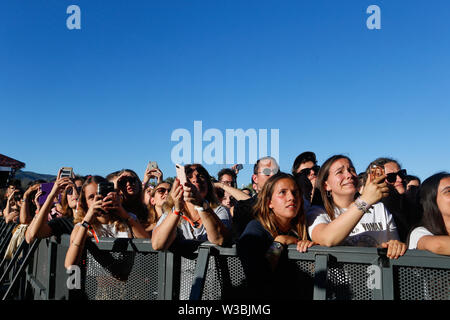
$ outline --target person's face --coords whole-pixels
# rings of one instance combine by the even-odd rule
[[[137,178],[130,173],[128,172],[123,172],[118,179],[117,183],[120,190],[125,194],[131,196],[137,195],[139,191],[139,182]]]
[[[167,183],[161,183],[156,189],[154,195],[150,200],[152,205],[159,207],[163,207],[162,206],[166,200],[168,195],[170,191],[170,185]]]
[[[270,159],[260,160],[258,167],[258,171],[257,174],[253,174],[253,181],[255,182],[257,191],[261,191],[264,185],[268,179],[272,176],[277,173],[277,167],[274,162]],[[264,169],[270,169],[269,173],[267,174],[264,173]]]
[[[226,207],[229,208],[231,207],[231,202],[232,198],[230,194],[228,192],[224,192],[224,197],[222,199],[221,204]]]
[[[297,215],[300,208],[301,203],[300,194],[296,183],[292,179],[284,178],[276,182],[273,191],[270,202],[269,203],[269,207],[273,212],[276,218],[281,221],[285,222],[289,221]]]
[[[307,161],[307,162],[300,164],[296,172],[298,173],[305,169],[310,169],[314,167],[315,166],[314,162],[311,161]],[[314,170],[310,170],[308,176],[308,178],[313,186],[315,186],[316,181],[317,177],[316,173]]]
[[[335,161],[330,167],[329,171],[328,178],[325,182],[325,190],[330,191],[333,196],[346,196],[350,195],[353,196],[357,191],[356,187],[358,182],[357,175],[355,169],[348,159],[342,158]]]
[[[443,216],[450,217],[450,177],[448,177],[441,179],[441,180],[438,187],[438,191],[436,200],[438,208]]]
[[[201,173],[194,167],[192,172],[188,175],[187,174],[187,178],[189,181],[191,183],[196,187],[199,192],[201,197],[205,198],[208,192],[208,190],[207,177],[203,174]]]
[[[13,185],[9,185],[11,186],[8,186],[6,193],[6,197],[7,197],[12,193],[15,191],[15,186]]]
[[[408,191],[411,187],[416,186],[414,187],[419,187],[420,185],[418,180],[411,180],[407,185],[406,187]]]
[[[396,181],[392,183],[391,183],[386,180],[386,183],[391,185],[402,195],[405,191],[404,183],[402,178],[398,175],[396,177]],[[394,162],[389,162],[384,165],[385,174],[392,173],[396,173],[401,170],[400,169],[398,165]]]
[[[78,197],[77,187],[72,187],[70,191],[70,188],[67,192],[67,198],[68,204],[70,208],[75,209],[77,205]],[[81,191],[81,186],[80,189]]]
[[[86,186],[84,190],[85,194],[86,201],[88,208],[88,209],[93,205],[95,196],[97,192],[98,185],[94,182],[92,182]]]
[[[220,182],[221,182],[229,186],[232,186],[233,184],[233,179],[231,175],[225,174],[221,176]]]

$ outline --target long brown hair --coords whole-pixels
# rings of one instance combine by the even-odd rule
[[[291,221],[291,225],[298,235],[299,239],[303,240],[307,240],[306,220],[303,205],[303,197],[301,191],[292,175],[280,172],[271,177],[267,180],[257,198],[257,201],[253,208],[256,215],[256,218],[271,235],[274,238],[279,235],[279,232],[273,211],[269,206],[276,184],[282,179],[290,179],[296,184],[299,192],[300,204],[297,215]]]
[[[331,220],[335,220],[335,215],[334,211],[335,205],[332,196],[328,194],[325,188],[325,183],[329,176],[329,171],[332,164],[336,161],[340,159],[347,159],[352,167],[353,164],[350,158],[346,156],[342,155],[334,155],[326,160],[321,167],[317,176],[316,186],[319,188],[325,209]]]

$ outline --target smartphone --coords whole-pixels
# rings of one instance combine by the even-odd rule
[[[100,182],[98,185],[97,194],[102,195],[100,196],[105,197],[107,196],[109,192],[113,192],[114,190],[114,183],[108,182]]]
[[[62,167],[60,171],[60,178],[69,177],[70,179],[73,175],[73,168],[69,167]]]
[[[384,175],[384,168],[380,166],[374,165],[372,165],[370,169],[370,181],[372,181],[376,178],[380,176]]]
[[[186,177],[185,170],[184,166],[180,165],[181,164],[176,164],[176,171],[177,177],[179,180],[181,185],[184,186],[187,181]]]
[[[158,166],[156,161],[149,161],[147,168],[147,170],[157,169],[158,167]]]
[[[42,193],[40,197],[39,195],[38,202],[41,206],[45,203],[45,202],[47,198],[53,187],[54,183],[44,183],[40,186]],[[58,203],[60,200],[60,195],[58,198]]]
[[[239,171],[243,169],[243,165],[242,164],[238,164],[236,167],[236,170]]]

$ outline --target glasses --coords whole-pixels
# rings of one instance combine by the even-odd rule
[[[396,172],[386,174],[386,179],[389,183],[393,183],[395,182],[397,178],[395,177],[399,176],[403,181],[406,177],[407,173],[406,169],[403,169]]]
[[[118,184],[119,188],[122,188],[126,186],[127,182],[129,182],[131,186],[132,185],[137,183],[137,179],[135,177],[125,176],[118,181]]]
[[[270,176],[273,172],[273,174],[277,174],[279,169],[277,168],[272,169],[268,168],[264,168],[262,171],[258,172],[258,173],[262,174],[261,173],[267,176]]]
[[[166,193],[167,191],[167,194],[170,190],[166,188],[160,187],[162,188],[158,188],[155,190],[155,194],[157,192],[162,195]]]
[[[73,189],[74,189],[73,187],[69,189],[68,188],[67,195],[72,195],[73,193]],[[80,194],[82,187],[80,186],[75,188],[78,194]]]
[[[311,168],[305,168],[300,171],[299,174],[303,174],[307,176],[309,176],[312,169],[312,171],[313,171],[315,175],[317,175],[320,169],[320,166],[316,165]]]
[[[224,181],[220,181],[220,182],[229,186],[232,186],[233,182],[234,181],[230,181],[222,180]]]

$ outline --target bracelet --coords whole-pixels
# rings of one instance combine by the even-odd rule
[[[80,247],[80,245],[74,242],[72,242],[72,246],[73,245],[77,247]]]
[[[355,202],[354,202],[357,208],[365,213],[369,212],[372,207],[359,197],[356,200],[355,198]]]
[[[90,228],[90,224],[88,222],[84,221],[82,221],[81,226],[87,228],[85,229],[89,229]]]

